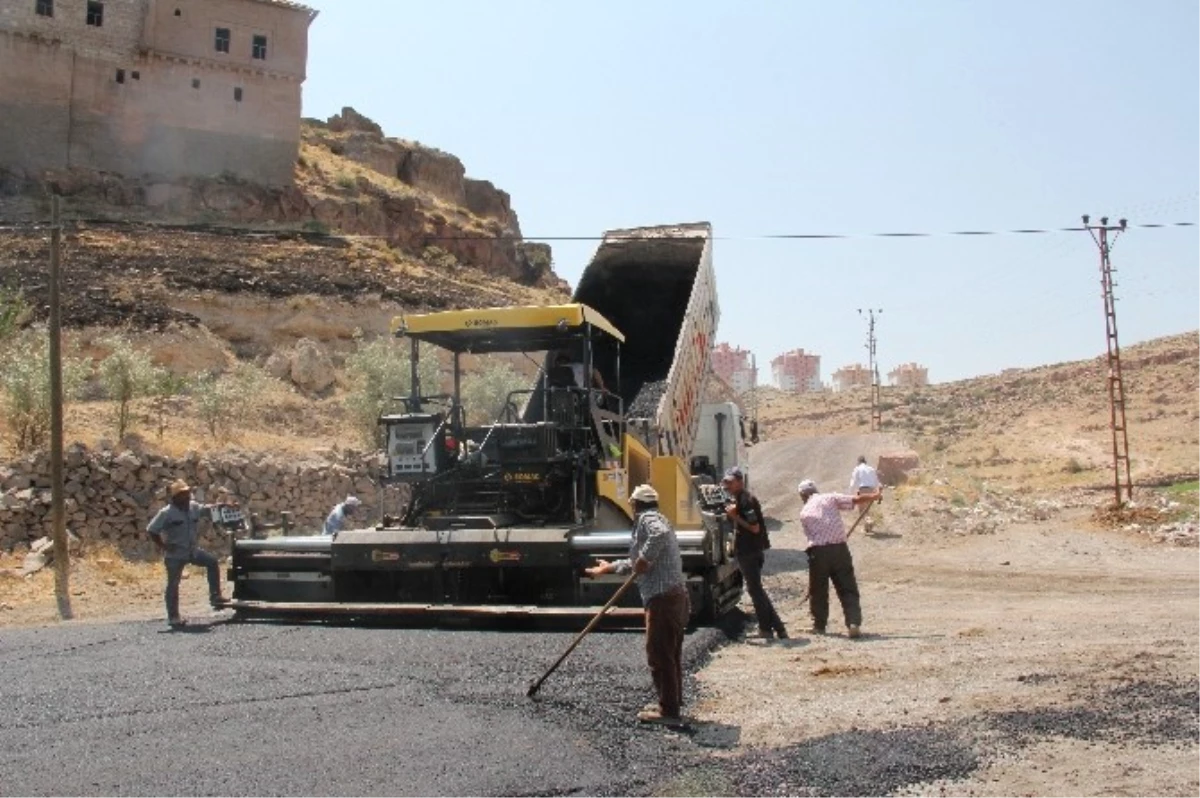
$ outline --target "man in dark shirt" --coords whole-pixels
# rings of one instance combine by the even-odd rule
[[[762,584],[762,572],[765,558],[764,553],[769,544],[765,521],[759,500],[745,488],[745,474],[741,468],[735,466],[727,471],[722,482],[724,488],[734,500],[726,506],[726,514],[735,528],[735,554],[741,570],[747,591],[752,599],[759,628],[758,637],[769,641],[777,635],[779,639],[788,639],[785,627]]]

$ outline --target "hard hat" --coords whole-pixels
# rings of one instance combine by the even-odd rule
[[[723,481],[744,480],[745,476],[744,470],[739,466],[733,466],[727,470],[723,477]]]
[[[344,503],[346,506],[356,508],[361,505],[361,501],[356,497],[352,495],[348,495],[345,500]]]
[[[189,492],[191,489],[189,485],[182,479],[176,479],[169,485],[168,492],[169,496],[173,498],[177,495],[184,492]]]
[[[659,499],[658,493],[653,487],[648,484],[642,484],[635,488],[630,496],[630,501],[634,502],[649,503],[657,503]]]
[[[798,491],[802,496],[807,495],[814,494],[818,492],[815,482],[810,479],[805,479],[800,482],[798,486]]]

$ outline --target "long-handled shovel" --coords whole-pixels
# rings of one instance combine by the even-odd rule
[[[846,536],[847,540],[859,524],[866,516],[870,509],[877,499],[873,499],[864,505],[863,509],[858,517],[847,532]]]
[[[866,516],[876,499],[874,499],[866,504],[858,517],[847,532],[846,538],[847,536],[847,540],[859,524]],[[807,589],[805,594],[801,601],[801,607],[811,598],[811,591]]]
[[[527,697],[533,697],[545,680],[553,673],[578,645],[598,624],[607,611],[618,602],[621,597],[634,582],[639,574],[631,572],[629,576],[603,607],[597,613],[554,664],[527,690]]]

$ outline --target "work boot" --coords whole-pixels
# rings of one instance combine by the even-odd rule
[[[168,624],[170,629],[175,630],[180,629],[186,627],[187,623],[186,619],[180,618],[172,618],[174,619],[169,619]]]
[[[826,626],[814,624],[809,628],[808,633],[812,635],[824,635],[826,632]]]
[[[747,640],[761,640],[765,642],[771,642],[774,638],[774,632],[769,629],[759,629],[756,633],[747,635]]]
[[[669,726],[676,726],[683,725],[683,721],[681,717],[664,715],[658,708],[650,710],[644,710],[638,713],[638,720],[643,723],[664,725]]]
[[[785,627],[781,625],[775,631],[776,635],[779,640],[786,640],[790,638]]]
[[[224,596],[219,594],[210,596],[210,603],[213,609],[222,609],[229,603],[229,599]]]
[[[859,625],[852,625],[854,624],[848,626],[848,637],[852,639],[856,639],[861,637],[861,631]]]

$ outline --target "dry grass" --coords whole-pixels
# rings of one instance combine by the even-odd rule
[[[83,621],[111,620],[115,617],[144,618],[162,616],[162,592],[165,581],[165,572],[160,561],[129,559],[112,545],[89,544],[83,555],[72,558],[68,581],[74,618]],[[58,619],[55,597],[54,567],[48,567],[24,578],[18,573],[24,558],[0,553],[0,627],[51,623]],[[189,608],[203,607],[208,590],[195,569],[188,569],[181,590],[181,603]]]
[[[1035,486],[1049,490],[1103,484],[1111,475],[1112,449],[1104,363],[1095,358],[914,389],[885,388],[882,395],[884,431],[903,439],[921,455],[924,487],[969,501],[984,485]],[[1128,411],[1129,445],[1135,479],[1167,474],[1195,474],[1200,443],[1197,422],[1200,417],[1200,343],[1195,332],[1132,345],[1122,351]],[[764,389],[760,398],[760,417],[765,437],[859,433],[868,431],[870,414],[869,394],[865,390],[834,394],[791,395]]]

